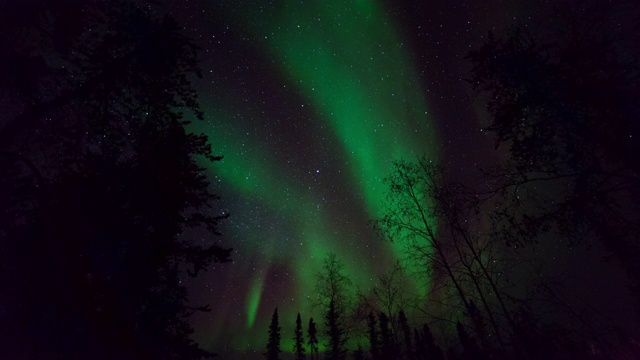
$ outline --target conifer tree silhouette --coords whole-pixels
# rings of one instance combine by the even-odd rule
[[[299,312],[296,319],[296,324],[294,332],[294,348],[293,348],[296,360],[301,360],[305,359],[305,355],[304,342],[302,326],[301,317]]]
[[[267,351],[264,354],[267,360],[279,360],[279,355],[281,351],[280,344],[281,338],[280,331],[281,329],[279,325],[278,315],[277,308],[274,311],[269,328],[268,342],[266,346]]]
[[[318,359],[318,347],[317,330],[316,325],[312,317],[311,317],[308,324],[308,328],[307,332],[308,336],[308,343],[310,351],[310,355],[311,359]]]

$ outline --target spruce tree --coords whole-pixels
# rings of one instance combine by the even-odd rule
[[[318,357],[318,345],[317,332],[316,325],[313,319],[314,318],[310,318],[308,326],[308,331],[307,329],[309,341],[308,342],[310,350],[310,354],[312,359],[317,359]]]
[[[303,334],[301,320],[300,313],[298,313],[296,321],[296,326],[294,332],[294,341],[295,341],[293,350],[295,354],[297,360],[301,360],[305,359],[305,354]]]
[[[278,318],[277,307],[272,315],[272,319],[269,328],[269,335],[268,342],[266,347],[267,351],[264,355],[269,360],[279,360],[279,353],[281,352],[280,345],[280,329]]]

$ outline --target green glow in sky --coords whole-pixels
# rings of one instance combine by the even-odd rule
[[[382,198],[381,179],[390,171],[390,161],[401,157],[411,159],[426,152],[433,155],[434,133],[428,126],[426,106],[418,78],[407,55],[405,47],[389,19],[375,1],[359,1],[354,4],[342,1],[318,1],[306,2],[288,1],[280,8],[262,16],[253,12],[248,23],[256,34],[265,34],[263,39],[271,54],[277,58],[280,70],[311,100],[323,119],[329,124],[338,136],[350,163],[349,167],[371,213],[378,215]]]
[[[247,327],[250,328],[254,325],[262,293],[263,283],[263,279],[259,278],[255,278],[250,290],[247,300]]]
[[[396,31],[392,19],[386,16],[378,1],[360,0],[352,2],[324,1],[281,1],[271,5],[240,4],[232,16],[239,17],[245,33],[250,34],[273,62],[273,69],[313,107],[316,119],[296,119],[296,121],[313,121],[325,125],[338,147],[334,151],[342,163],[331,165],[346,171],[334,176],[355,192],[352,196],[363,211],[361,219],[370,219],[379,215],[386,190],[382,180],[391,170],[392,162],[399,158],[412,160],[425,152],[436,159],[434,130],[429,124],[424,96],[406,48]],[[249,331],[211,327],[213,337],[223,331],[235,331],[239,335],[233,341],[236,348],[248,351],[262,348],[266,342],[267,328],[274,304],[279,307],[284,351],[290,351],[289,338],[298,310],[306,320],[310,315],[321,325],[321,318],[310,309],[310,299],[314,297],[315,276],[327,252],[332,251],[344,262],[346,274],[357,288],[368,289],[381,271],[381,265],[390,264],[402,256],[402,249],[395,243],[383,243],[376,239],[366,223],[353,225],[336,209],[322,201],[327,186],[304,183],[297,179],[285,176],[290,170],[277,155],[265,161],[265,154],[273,151],[268,141],[246,131],[225,106],[212,99],[204,103],[207,116],[213,125],[197,124],[193,128],[208,133],[215,153],[225,154],[225,160],[210,167],[211,173],[225,186],[236,192],[247,208],[264,209],[272,219],[285,219],[286,229],[273,230],[263,226],[269,221],[245,228],[233,228],[234,236],[245,240],[238,250],[257,259],[254,264],[240,261],[233,264],[233,273],[252,275],[244,297],[245,321]],[[271,304],[267,295],[281,290],[271,288],[267,274],[279,265],[287,266],[294,290]],[[246,104],[243,109],[247,117],[260,118],[259,104]]]
[[[363,257],[348,246],[354,235],[347,232],[335,232],[334,227],[338,221],[317,197],[314,187],[301,184],[281,174],[286,171],[281,163],[262,161],[261,141],[234,127],[229,113],[214,109],[205,109],[209,117],[220,120],[212,129],[205,124],[195,123],[192,129],[196,132],[204,131],[209,135],[211,143],[218,149],[213,152],[228,154],[221,162],[211,165],[211,176],[230,188],[249,202],[248,208],[265,208],[275,218],[285,218],[287,229],[280,228],[272,232],[268,229],[253,227],[228,236],[248,240],[245,249],[237,249],[246,254],[259,258],[259,266],[252,268],[246,260],[233,263],[232,270],[236,273],[250,276],[250,281],[245,300],[245,323],[248,329],[237,329],[236,333],[245,335],[236,346],[248,351],[266,342],[266,330],[272,307],[261,307],[264,292],[268,285],[264,283],[265,275],[274,264],[291,264],[295,284],[294,299],[287,308],[299,309],[305,317],[314,316],[310,306],[314,293],[316,274],[320,270],[323,257],[330,251],[335,252],[345,263],[345,271],[355,284],[366,289],[379,266],[374,259]],[[280,316],[282,324],[294,323],[297,311],[283,312]],[[282,241],[283,232],[289,232],[293,241]],[[226,329],[211,329],[212,333],[230,331]],[[283,347],[291,341],[283,336]]]

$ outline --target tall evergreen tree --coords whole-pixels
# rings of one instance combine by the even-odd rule
[[[266,347],[267,351],[264,353],[265,357],[269,360],[279,360],[279,353],[281,352],[280,345],[280,339],[281,341],[280,332],[281,329],[279,325],[277,307],[273,313],[271,322],[269,328],[269,333],[268,342]]]
[[[379,358],[379,341],[378,337],[377,324],[375,316],[372,311],[370,312],[367,319],[368,327],[368,333],[370,345],[370,350],[371,356],[374,360]]]
[[[308,333],[308,343],[310,351],[311,358],[313,359],[317,359],[318,357],[318,345],[317,332],[316,325],[312,317],[311,317],[309,321],[307,333]]]
[[[294,332],[294,346],[293,350],[295,354],[297,360],[301,360],[305,359],[305,355],[304,342],[302,326],[300,314],[299,312],[296,320],[296,324]]]

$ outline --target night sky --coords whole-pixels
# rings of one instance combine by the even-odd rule
[[[289,351],[295,316],[300,311],[305,325],[311,315],[320,321],[320,314],[313,312],[310,305],[314,295],[315,276],[325,255],[331,250],[343,261],[354,286],[366,294],[377,277],[402,257],[401,249],[376,237],[369,221],[379,215],[386,190],[383,181],[396,159],[414,160],[421,155],[446,166],[457,180],[474,181],[479,168],[499,158],[490,135],[482,134],[483,107],[464,80],[471,66],[464,58],[467,52],[482,44],[490,30],[500,33],[507,26],[520,23],[530,27],[550,20],[551,5],[540,1],[378,1],[374,0],[272,1],[174,1],[159,11],[169,11],[202,48],[200,56],[204,77],[197,84],[206,121],[193,123],[193,131],[207,133],[216,154],[225,156],[221,162],[206,166],[223,208],[232,215],[223,223],[221,243],[234,248],[233,263],[216,265],[197,279],[188,279],[193,303],[209,302],[213,311],[193,318],[198,343],[216,351],[262,352],[266,342],[268,322],[275,307],[279,309],[284,350]]]

